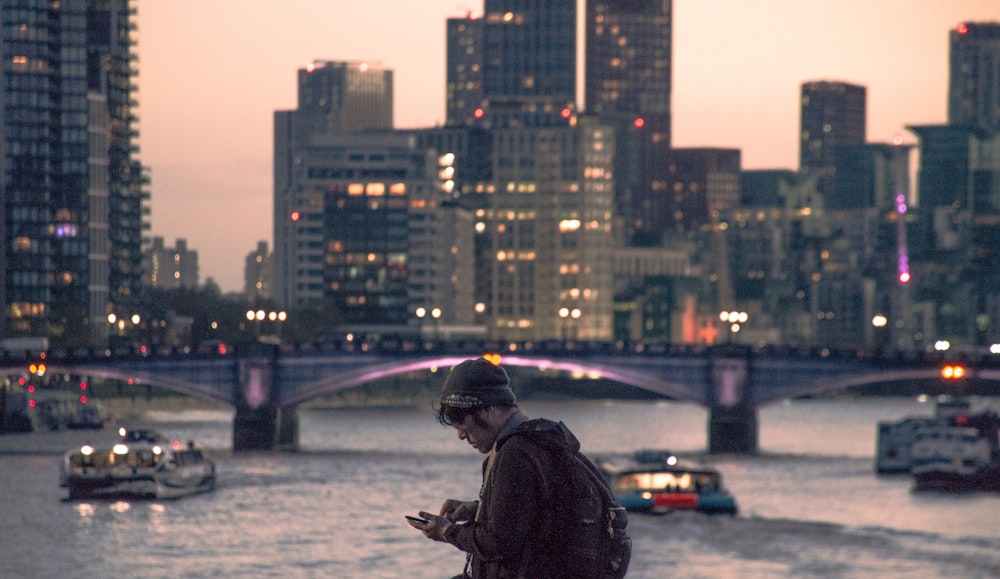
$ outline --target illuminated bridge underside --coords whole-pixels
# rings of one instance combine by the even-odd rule
[[[708,355],[661,357],[622,354],[569,357],[518,355],[503,356],[502,363],[509,368],[532,368],[546,372],[556,371],[593,378],[602,378],[672,398],[712,406],[712,361]],[[339,352],[327,355],[281,356],[275,362],[275,382],[270,401],[277,407],[291,407],[325,395],[411,372],[447,368],[479,354],[422,356],[410,354],[384,355]],[[748,379],[748,391],[743,401],[751,407],[760,407],[776,401],[870,384],[912,380],[932,380],[940,377],[940,365],[931,364],[921,367],[890,368],[863,360],[776,358],[761,357],[751,360]],[[99,359],[83,362],[63,363],[53,360],[48,365],[48,373],[124,380],[235,406],[240,392],[239,375],[240,359],[228,356],[217,359]],[[1000,382],[1000,370],[970,368],[965,379]],[[8,376],[26,374],[24,365],[0,367],[0,373]]]

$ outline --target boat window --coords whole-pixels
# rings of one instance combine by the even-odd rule
[[[690,473],[658,472],[623,473],[615,481],[617,490],[627,491],[632,490],[649,490],[688,491],[693,490],[694,480]]]

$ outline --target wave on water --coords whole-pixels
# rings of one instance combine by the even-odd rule
[[[648,577],[644,570],[675,568],[675,576],[694,577],[749,576],[756,577],[853,577],[876,576],[909,577],[1000,577],[1000,539],[976,537],[950,537],[934,533],[903,531],[882,527],[857,527],[832,523],[803,521],[777,518],[708,516],[687,512],[658,516],[636,515],[630,518],[630,529],[637,549],[644,552],[633,560],[641,561],[636,577]]]

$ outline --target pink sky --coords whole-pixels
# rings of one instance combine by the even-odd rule
[[[445,19],[483,8],[481,1],[431,0],[367,0],[363,2],[320,0],[138,0],[139,104],[142,163],[152,169],[152,235],[164,237],[169,247],[180,237],[199,253],[201,281],[211,276],[226,291],[242,290],[244,257],[262,240],[271,241],[273,111],[295,108],[297,69],[316,59],[378,61],[395,72],[395,123],[398,128],[435,126],[444,120]],[[838,80],[864,85],[868,90],[868,141],[887,142],[897,135],[912,143],[906,125],[946,122],[948,30],[962,21],[1000,21],[1000,1],[985,0],[674,0],[673,142],[676,147],[712,146],[741,148],[744,169],[797,167],[798,99],[800,83],[810,80]]]

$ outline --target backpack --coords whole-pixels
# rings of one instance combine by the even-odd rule
[[[586,456],[579,452],[572,452],[567,448],[554,449],[547,448],[552,460],[558,486],[553,506],[550,535],[556,555],[552,567],[565,577],[576,579],[620,579],[625,576],[630,562],[632,543],[627,531],[628,519],[625,508],[614,498],[604,476]]]

